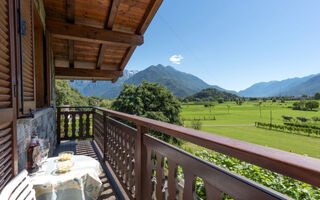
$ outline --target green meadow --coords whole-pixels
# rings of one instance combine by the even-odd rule
[[[282,124],[283,122],[282,115],[297,117],[305,117],[309,118],[314,117],[320,117],[320,111],[307,111],[293,110],[291,107],[294,101],[288,101],[284,103],[267,101],[262,103],[260,108],[258,101],[246,101],[241,105],[237,105],[233,102],[227,102],[220,104],[216,104],[212,107],[206,107],[202,104],[198,105],[195,103],[182,104],[182,109],[181,116],[184,120],[184,126],[191,126],[192,119],[200,119],[201,123],[201,130],[207,132],[253,143],[305,155],[313,157],[320,158],[320,137],[309,136],[287,133],[255,127],[254,123],[258,121],[263,122],[271,122],[275,124]],[[316,125],[320,125],[320,123],[314,123]]]

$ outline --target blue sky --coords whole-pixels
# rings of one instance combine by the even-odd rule
[[[218,85],[227,89],[239,90],[244,89],[257,82],[275,80],[280,80],[293,77],[299,77],[316,73],[320,73],[320,0],[165,0],[145,34],[145,43],[137,48],[128,64],[126,69],[133,69],[142,70],[151,65],[161,64],[170,65],[179,70],[196,75],[208,83]]]

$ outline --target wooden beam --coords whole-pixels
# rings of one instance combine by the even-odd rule
[[[126,52],[124,57],[122,59],[120,66],[120,70],[124,70],[124,69],[130,58],[135,50],[135,47],[129,47]]]
[[[123,71],[129,60],[135,50],[136,47],[129,47],[126,52],[122,59],[120,66],[120,71]],[[114,77],[114,79],[112,81],[113,83],[117,81],[119,77]]]
[[[151,22],[157,11],[161,5],[163,1],[164,0],[152,0],[149,5],[144,15],[143,19],[138,28],[136,32],[136,34],[141,35],[143,35]],[[124,57],[123,58],[120,65],[120,70],[123,71],[133,53],[136,47],[132,46],[127,49],[127,50]],[[118,78],[119,77],[115,77],[112,81],[112,82],[116,82]]]
[[[75,60],[74,61],[74,68],[89,69],[95,69],[96,67],[96,62],[83,61]],[[119,70],[119,65],[115,63],[103,63],[102,65],[101,63],[100,69],[105,70],[111,70],[115,71]],[[69,68],[69,60],[65,59],[60,59],[56,58],[54,61],[54,66],[56,67]]]
[[[70,68],[74,68],[74,41],[72,40],[68,40],[69,56],[69,66]]]
[[[97,60],[96,69],[100,69],[101,65],[103,64],[104,54],[106,50],[107,46],[108,45],[102,44],[100,48],[98,58]]]
[[[118,11],[119,3],[120,5],[120,0],[113,0],[111,8],[109,12],[110,13],[109,16],[106,21],[106,28],[113,30],[112,29],[113,25]],[[100,69],[100,66],[103,62],[105,51],[107,47],[107,45],[105,44],[101,44],[97,61],[97,64],[96,69]]]
[[[119,76],[123,73],[120,71],[106,70],[88,69],[84,69],[72,68],[74,69],[69,68],[55,67],[55,76],[58,77],[65,77],[65,78],[69,77],[69,79],[77,79],[77,77],[87,78],[91,80],[96,79],[112,79],[116,76]]]
[[[143,35],[150,24],[153,18],[161,5],[163,1],[164,0],[151,0],[151,1],[144,15],[143,19],[140,24],[138,28],[136,33],[140,35]]]
[[[53,37],[59,38],[61,39],[76,40],[96,43],[105,44],[115,43],[124,45],[135,46],[143,44],[143,36],[135,34],[131,34],[115,31],[103,29],[96,28],[88,26],[74,24],[56,21],[47,19],[46,21],[47,29],[51,32]]]
[[[107,28],[112,29],[114,22],[118,11],[119,3],[120,5],[120,0],[113,0],[112,3],[112,4],[109,14],[110,12],[106,25]]]
[[[66,0],[66,7],[67,17],[67,21],[70,23],[74,23],[75,19],[75,14],[74,16],[75,11],[75,7],[74,0]]]

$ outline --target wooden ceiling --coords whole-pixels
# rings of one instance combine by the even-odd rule
[[[56,78],[62,79],[106,80],[116,81],[123,71],[136,47],[143,44],[143,35],[161,4],[163,0],[44,0],[46,15],[46,28],[52,36],[50,41],[54,57]]]

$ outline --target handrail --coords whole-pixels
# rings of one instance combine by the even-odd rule
[[[97,107],[92,107],[94,108],[116,117],[133,122],[140,126],[151,129],[163,132],[167,134],[193,143],[207,148],[242,160],[262,167],[281,174],[297,179],[315,186],[320,187],[320,159],[313,158],[296,154],[259,145],[249,143],[234,139],[228,138],[221,136],[191,129],[159,121],[132,115]]]

